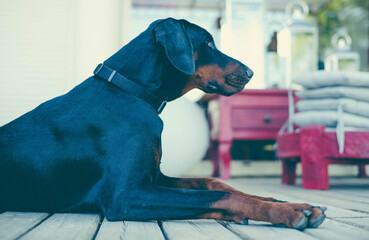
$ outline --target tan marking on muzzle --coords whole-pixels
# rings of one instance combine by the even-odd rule
[[[205,65],[197,69],[193,75],[196,79],[198,82],[199,80],[203,83],[205,83],[210,80],[216,80],[220,83],[224,82],[224,77],[225,75],[223,69],[222,69],[217,65],[213,64],[215,65]]]
[[[184,94],[191,90],[195,88],[203,89],[204,90],[208,81],[213,80],[217,81],[221,86],[224,82],[224,76],[225,76],[223,71],[218,65],[214,64],[215,65],[205,65],[200,67],[195,70],[194,74],[190,77],[189,81],[182,91],[182,94]]]

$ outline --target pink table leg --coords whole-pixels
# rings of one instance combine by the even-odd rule
[[[300,137],[300,150],[301,154],[302,174],[302,187],[309,189],[329,189],[328,165],[328,161],[325,157],[324,152],[324,144],[323,139],[325,127],[323,126],[308,126],[301,128]]]
[[[213,170],[212,177],[220,177],[220,162],[221,160],[219,155],[218,146],[219,145],[218,141],[212,141],[210,142],[209,153],[212,160],[213,166]]]
[[[296,180],[296,163],[295,159],[282,159],[282,182],[283,184],[294,185]]]
[[[359,177],[362,178],[366,178],[368,177],[366,171],[366,165],[364,164],[360,164],[359,167]]]
[[[220,142],[218,147],[220,156],[222,160],[223,164],[223,169],[221,177],[222,179],[226,180],[231,178],[230,168],[231,158],[230,150],[231,148],[231,142]]]

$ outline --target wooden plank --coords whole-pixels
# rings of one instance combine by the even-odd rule
[[[331,188],[328,190],[333,191],[338,191],[339,193],[346,192],[348,196],[354,195],[355,196],[360,196],[365,198],[369,200],[369,178],[343,178],[345,179],[337,178],[331,178],[330,181]]]
[[[68,239],[70,240],[74,239],[79,240],[88,239],[92,239],[99,225],[100,216],[96,214],[54,214],[41,224],[31,231],[26,234],[20,239],[25,240],[35,239],[40,240],[50,240],[48,239],[59,240]]]
[[[221,240],[228,239],[226,240],[241,239],[237,235],[227,229],[214,220],[186,220],[182,221],[164,221],[162,224],[163,230],[168,239],[173,240],[186,240],[190,239],[203,240],[207,239],[210,240]]]
[[[324,194],[329,195],[335,195],[341,198],[347,199],[351,201],[359,202],[369,204],[369,178],[331,178],[330,181],[330,189],[327,191],[323,191]]]
[[[349,239],[362,240],[368,240],[369,236],[369,231],[353,226],[339,222],[330,219],[326,219],[324,223],[319,227],[315,229],[305,229],[305,233],[310,235],[319,239],[326,239],[345,240]]]
[[[145,222],[121,221],[113,222],[109,221],[105,218],[102,224],[96,237],[96,240],[105,240],[136,239],[140,240],[142,239],[159,240],[163,240],[165,239],[157,222]]]
[[[331,220],[338,221],[344,223],[346,223],[350,225],[354,226],[368,230],[369,230],[369,217],[356,217],[352,218],[348,217],[344,217],[340,218],[334,218]]]
[[[20,236],[38,224],[50,215],[46,213],[34,213],[12,212],[6,212],[1,214],[0,215],[0,239],[3,240],[14,239]]]
[[[318,239],[300,231],[293,229],[284,228],[273,226],[271,224],[264,222],[249,221],[249,225],[242,225],[226,222],[222,222],[223,225],[231,231],[242,237],[242,239],[252,239],[259,240],[272,239],[295,240],[297,239],[302,240],[309,240]]]
[[[369,197],[361,196],[354,193],[358,191],[343,191],[331,189],[331,190],[320,193],[322,195],[332,198],[338,198],[349,201],[353,203],[367,204],[369,207]],[[367,190],[361,190],[364,191],[369,191]]]
[[[359,187],[364,187],[368,188],[369,186],[369,178],[361,178],[355,177],[353,178],[332,178],[331,181],[333,183],[341,186],[352,187],[356,188]]]
[[[359,190],[352,189],[348,190],[344,190],[338,189],[340,190],[334,189],[333,191],[338,193],[342,195],[349,196],[359,197],[360,201],[362,202],[369,203],[369,189]],[[362,201],[363,200],[365,201]]]

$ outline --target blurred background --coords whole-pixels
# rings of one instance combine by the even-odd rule
[[[303,41],[298,47],[313,55],[313,60],[303,60],[302,65],[312,64],[314,69],[324,69],[328,57],[335,53],[338,46],[332,44],[332,37],[340,31],[350,36],[350,50],[360,60],[353,63],[354,67],[361,71],[368,71],[369,31],[369,0],[304,0],[309,9],[303,9],[296,12],[288,8],[289,0],[68,0],[0,0],[0,126],[32,109],[41,103],[56,96],[63,94],[90,76],[96,65],[103,61],[144,30],[153,20],[170,17],[187,20],[205,28],[212,34],[219,49],[225,53],[241,61],[254,70],[255,74],[252,81],[247,85],[247,89],[256,89],[285,88],[289,86],[286,80],[289,76],[287,51],[293,45],[287,40],[283,42],[283,30],[289,27],[289,20],[294,16],[303,20],[306,25],[312,28],[311,32],[317,36],[317,43],[312,42],[316,49],[312,48]],[[239,159],[275,159],[272,146],[273,140],[262,144],[251,142],[245,144],[237,141],[233,146],[233,157]],[[203,97],[203,93],[193,90],[185,97],[194,103]],[[209,134],[204,130],[204,138],[208,140]],[[201,150],[200,155],[205,155],[206,151]]]

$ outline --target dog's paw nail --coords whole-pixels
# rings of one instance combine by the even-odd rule
[[[319,207],[320,209],[323,213],[324,215],[324,213],[327,209],[327,207],[323,206],[324,207]]]
[[[248,225],[249,223],[248,219],[246,219],[240,222],[235,223],[237,224],[242,225]]]
[[[311,215],[313,213],[309,210],[303,210],[302,213],[307,217]]]
[[[309,218],[305,217],[303,218],[299,221],[298,222],[295,226],[293,226],[294,229],[301,230],[301,231],[305,229],[307,227],[308,223],[308,219]]]
[[[308,225],[309,228],[316,228],[320,225],[321,225],[324,220],[325,220],[326,216],[327,215],[322,214],[320,215],[310,223]]]
[[[319,208],[323,213],[324,215],[324,213],[327,209],[327,207],[323,206],[324,207],[320,206],[312,206],[312,208]]]

